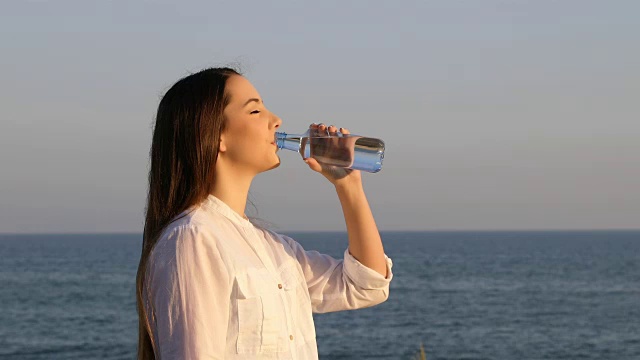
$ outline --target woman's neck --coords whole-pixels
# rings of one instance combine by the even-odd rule
[[[227,169],[218,169],[217,166],[215,179],[212,191],[212,195],[221,200],[242,217],[245,217],[245,210],[248,194],[253,178],[254,177],[244,174],[237,174]]]

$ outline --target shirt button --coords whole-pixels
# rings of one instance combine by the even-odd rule
[[[290,337],[290,340],[293,340],[294,336],[293,338],[293,335],[290,335],[289,339]]]
[[[281,289],[283,288],[282,284],[278,284],[278,288]]]

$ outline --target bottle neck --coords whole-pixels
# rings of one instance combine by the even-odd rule
[[[304,134],[289,134],[282,132],[276,132],[275,134],[276,146],[280,149],[284,149],[298,152],[300,149],[301,140]]]

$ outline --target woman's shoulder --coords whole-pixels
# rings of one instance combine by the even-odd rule
[[[214,229],[226,222],[224,216],[221,215],[214,212],[208,211],[201,206],[193,206],[174,217],[170,223],[165,228],[163,232],[164,235],[168,235],[174,232],[187,230],[194,231],[205,231]]]
[[[217,219],[209,212],[204,211],[199,207],[192,207],[176,216],[163,230],[159,236],[157,243],[170,244],[171,247],[181,247],[193,245],[217,245],[218,239],[225,232],[220,228],[222,219]]]
[[[191,210],[189,211],[185,211],[173,218],[165,227],[161,233],[159,239],[167,238],[176,235],[177,233],[192,230],[198,230],[205,227],[205,223],[201,217],[196,210]]]

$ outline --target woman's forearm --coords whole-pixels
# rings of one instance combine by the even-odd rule
[[[364,265],[387,277],[387,267],[382,243],[379,232],[369,205],[361,181],[354,184],[344,184],[336,185],[336,189],[342,208],[347,228],[350,254]]]

